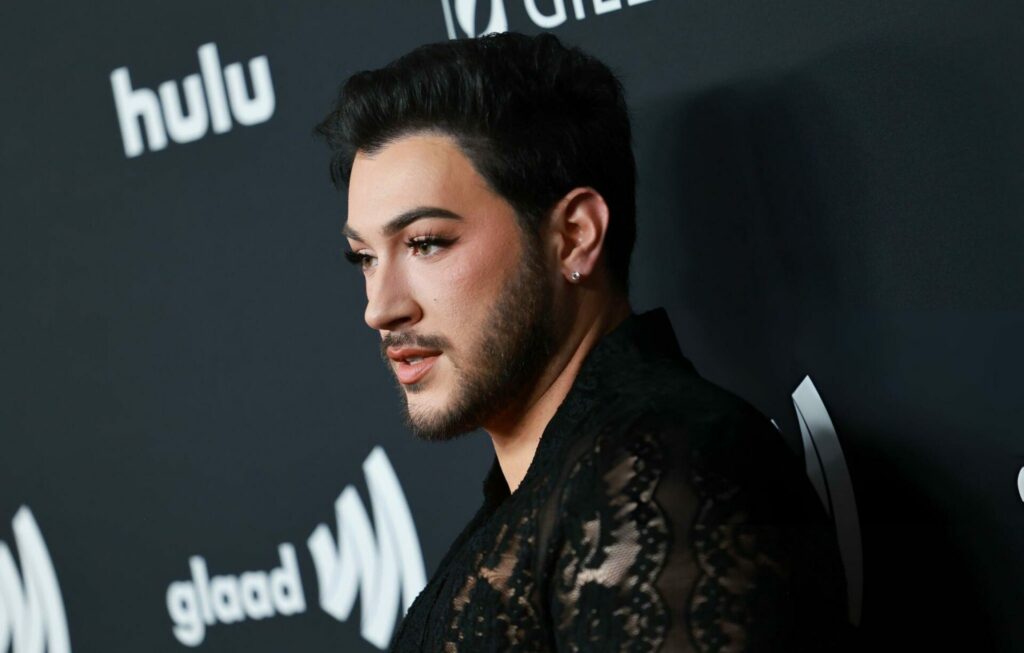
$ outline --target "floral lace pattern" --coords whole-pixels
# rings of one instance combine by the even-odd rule
[[[484,485],[484,505],[459,537],[403,621],[391,650],[457,653],[504,651],[744,652],[810,650],[838,650],[826,640],[845,612],[839,557],[826,518],[800,468],[767,420],[740,400],[699,377],[679,352],[664,312],[631,317],[598,344],[586,360],[570,392],[547,427],[526,476],[515,493],[510,493],[496,461]]]
[[[753,621],[757,594],[765,592],[766,586],[774,583],[766,577],[773,575],[784,581],[786,570],[784,563],[773,557],[772,547],[750,522],[749,517],[739,501],[740,488],[727,480],[711,476],[695,475],[694,484],[702,499],[693,527],[693,550],[701,575],[694,587],[689,604],[691,636],[698,650],[709,653],[748,650],[750,627]]]
[[[654,493],[662,472],[662,455],[656,439],[651,434],[642,434],[627,442],[623,454],[614,456],[616,462],[605,471],[597,469],[603,442],[598,443],[595,456],[589,456],[575,465],[568,482],[575,488],[599,488],[588,497],[566,497],[561,508],[567,523],[565,542],[559,554],[552,611],[561,648],[568,651],[614,650],[631,651],[650,651],[658,649],[667,627],[666,607],[653,584],[665,561],[668,545],[668,532],[664,515],[654,499]],[[620,640],[616,649],[610,647],[616,639]]]

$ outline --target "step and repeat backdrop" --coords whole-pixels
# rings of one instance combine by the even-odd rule
[[[1024,650],[1024,380],[1024,8],[1020,3],[970,0],[717,2],[706,0],[460,0],[307,2],[37,3],[20,0],[0,12],[0,653],[92,651],[374,651],[386,648],[402,615],[480,500],[480,484],[493,455],[485,433],[442,445],[417,442],[402,426],[391,376],[379,359],[378,336],[363,324],[363,280],[343,262],[345,201],[329,184],[326,148],[311,135],[347,75],[381,65],[422,43],[506,30],[553,33],[600,56],[622,77],[632,107],[639,172],[639,220],[632,289],[636,309],[666,306],[685,352],[704,375],[744,396],[773,418],[834,517],[847,572],[852,620],[859,623],[866,650]]]

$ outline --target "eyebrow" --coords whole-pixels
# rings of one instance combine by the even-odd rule
[[[438,218],[454,220],[463,220],[461,216],[449,210],[440,207],[422,206],[403,212],[389,221],[381,230],[385,237],[391,237],[418,220],[426,218]],[[346,223],[342,230],[344,236],[357,241],[366,242],[363,237]]]

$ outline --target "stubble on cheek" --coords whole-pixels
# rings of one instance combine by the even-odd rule
[[[444,352],[444,365],[419,387],[406,386],[402,392],[407,423],[419,437],[429,440],[446,440],[479,427],[498,406],[510,406],[535,379],[537,371],[550,354],[551,326],[544,320],[549,317],[550,295],[541,287],[545,280],[543,260],[537,251],[524,252],[514,244],[527,245],[517,230],[512,236],[493,231],[474,243],[466,242],[460,253],[432,270],[431,278],[420,281],[438,284],[432,288],[421,287],[431,299],[429,307],[433,315],[425,315],[424,323],[436,334],[449,341],[450,348]],[[518,230],[518,226],[510,222],[510,229]]]
[[[475,247],[476,251],[466,251],[463,256],[440,271],[438,282],[444,285],[443,291],[433,295],[434,319],[430,322],[437,325],[436,329],[450,344],[450,349],[445,351],[446,365],[444,371],[448,378],[446,384],[450,400],[457,398],[459,383],[481,366],[486,367],[486,361],[482,360],[488,339],[501,335],[487,332],[493,327],[493,313],[505,290],[508,280],[503,278],[502,270],[514,269],[518,261],[497,260],[486,251]]]

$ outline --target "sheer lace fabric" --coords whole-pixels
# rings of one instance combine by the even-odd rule
[[[832,534],[801,469],[767,421],[740,400],[700,378],[678,352],[667,319],[661,311],[630,318],[592,351],[566,400],[546,430],[531,467],[518,490],[510,495],[496,463],[485,482],[485,504],[458,538],[405,619],[392,647],[397,651],[713,651],[832,650],[843,620],[843,584]]]

